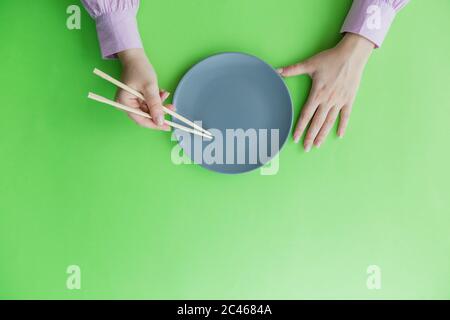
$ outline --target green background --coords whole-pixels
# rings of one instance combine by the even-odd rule
[[[119,62],[101,60],[94,23],[82,8],[82,30],[66,29],[67,6],[78,1],[0,1],[1,58],[0,177],[0,298],[192,298],[267,298],[271,299],[340,298],[435,298],[450,299],[450,172],[449,125],[450,115],[449,60],[450,0],[412,1],[398,16],[382,48],[375,52],[366,69],[346,137],[340,141],[333,132],[322,147],[307,154],[290,140],[281,153],[279,174],[263,177],[259,171],[235,176],[216,174],[195,165],[172,165],[170,154],[174,144],[167,133],[149,131],[136,126],[123,114],[85,98],[89,90],[113,98],[114,88],[91,73],[95,66],[119,78]],[[171,92],[192,64],[209,55],[225,51],[242,51],[255,55],[275,66],[290,64],[336,44],[340,38],[339,30],[352,1],[320,0],[227,0],[157,1],[142,2],[138,19],[144,45],[159,75],[160,85]],[[311,81],[305,76],[286,80],[294,100],[296,116],[308,93]],[[366,268],[374,263],[382,269],[382,290],[366,289]],[[82,272],[82,290],[66,289],[67,265],[80,265]]]

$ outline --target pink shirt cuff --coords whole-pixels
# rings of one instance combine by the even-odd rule
[[[373,42],[377,48],[381,46],[397,13],[409,0],[354,0],[353,4],[341,30],[342,33],[348,32],[358,34]]]
[[[91,16],[95,19],[98,36],[103,57],[108,59],[116,57],[118,52],[134,48],[142,48],[142,44],[137,25],[136,16],[140,1],[138,0],[82,0],[83,4]]]
[[[108,13],[102,15],[96,18],[96,25],[101,49],[103,57],[108,59],[115,58],[118,52],[133,48],[142,48],[142,43],[138,29],[136,19],[137,8],[132,8],[124,10]]]

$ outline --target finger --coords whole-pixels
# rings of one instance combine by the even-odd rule
[[[137,124],[145,128],[162,130],[166,131],[170,131],[170,127],[169,126],[165,124],[162,126],[158,126],[150,119],[146,117],[140,116],[133,113],[128,113],[128,116]],[[149,113],[148,110],[146,103],[143,101],[139,101],[140,105],[139,109],[145,112],[145,113]]]
[[[138,98],[131,94],[126,91],[119,89],[116,94],[115,101],[116,101],[127,106],[135,108],[139,108],[140,106],[140,102]]]
[[[324,123],[317,136],[314,142],[315,147],[320,147],[320,146],[328,135],[336,120],[338,115],[339,115],[339,108],[335,107],[334,107],[329,111]]]
[[[161,91],[160,89],[160,94],[162,102],[163,102],[167,99],[170,94],[170,92],[168,92],[163,89]],[[170,131],[171,129],[170,125],[164,124],[163,123],[162,130],[166,131]],[[164,106],[168,109],[172,111],[174,111],[176,110],[174,105],[171,104]]]
[[[149,109],[145,101],[140,100],[140,106],[139,108],[146,113],[149,114]],[[151,120],[149,120],[153,122],[155,121]]]
[[[160,92],[159,92],[162,103],[163,102],[169,97],[170,94],[171,93],[163,89],[160,89]]]
[[[165,131],[170,131],[171,129],[171,128],[168,124],[164,123],[163,125],[159,127],[161,129]],[[167,108],[173,111],[174,111],[174,109],[173,105],[169,104],[170,105],[164,106]]]
[[[146,117],[140,116],[133,113],[128,113],[129,117],[137,124],[145,128],[154,129],[159,129],[159,127],[150,119]],[[148,108],[145,102],[143,101],[139,101],[139,109],[144,112],[148,114],[149,113]]]
[[[348,125],[349,120],[352,106],[350,105],[345,105],[341,110],[340,115],[340,119],[338,129],[338,137],[341,138],[344,136],[346,129]]]
[[[164,122],[162,126],[158,126],[153,120],[147,118],[145,119],[153,125],[149,126],[145,126],[153,129],[157,129],[165,131],[169,131],[171,130],[170,126],[165,123]],[[145,101],[141,101],[141,105],[140,109],[145,112],[149,114],[149,110],[147,105]]]
[[[309,122],[312,118],[319,104],[319,103],[316,99],[316,94],[317,92],[315,84],[313,82],[313,86],[306,102],[301,111],[299,119],[297,123],[296,128],[293,135],[295,143],[298,143],[301,137]]]
[[[119,90],[116,97],[116,101],[122,104],[133,108],[140,109],[145,112],[147,112],[145,104],[141,102],[138,98],[123,90]],[[157,127],[150,119],[137,115],[131,113],[127,113],[132,120],[137,124],[143,127],[155,129]]]
[[[329,106],[325,104],[321,104],[317,109],[312,120],[304,141],[304,148],[306,152],[310,151],[314,141],[320,129],[323,125],[326,118],[329,110]]]
[[[309,60],[305,60],[307,61],[300,62],[286,67],[279,68],[278,67],[277,72],[284,77],[288,77],[312,73],[312,68],[313,68]]]
[[[168,125],[164,123],[162,126],[158,126],[150,119],[133,114],[129,113],[130,118],[136,122],[137,124],[147,128],[155,129],[159,129],[165,131],[170,131],[171,129],[172,128]],[[149,112],[147,105],[145,101],[141,101],[140,109],[148,114]],[[164,90],[160,90],[160,96],[167,97],[170,93]],[[166,107],[171,110],[175,112],[175,108],[174,105],[167,105]]]
[[[165,106],[166,108],[171,110],[172,111],[176,111],[176,109],[174,105],[173,104],[169,104]],[[169,125],[165,124],[161,127],[163,129],[161,130],[170,131],[171,129],[171,127]]]
[[[145,99],[145,102],[148,108],[153,121],[155,124],[161,127],[164,123],[164,113],[162,107],[162,103],[159,91],[156,86],[150,86],[143,90],[143,94]]]
[[[147,118],[131,113],[127,113],[130,118],[137,124],[142,127],[152,129],[160,129],[151,119]]]
[[[170,109],[170,110],[175,112],[176,110],[175,106],[173,104],[169,104],[169,105],[164,106],[169,109]]]

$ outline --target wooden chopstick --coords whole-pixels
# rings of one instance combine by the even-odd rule
[[[95,67],[93,73],[97,75],[105,80],[130,93],[142,100],[145,100],[142,94],[136,90],[117,80],[100,70]],[[192,127],[210,136],[213,136],[210,132],[186,118],[169,109],[162,105],[164,111],[173,117],[176,118]]]
[[[153,119],[148,113],[142,111],[119,103],[93,93],[89,92],[88,97],[89,98],[96,101],[107,104],[121,110],[135,114],[146,118]],[[201,132],[178,124],[168,120],[164,120],[164,123],[174,128],[176,128],[186,132],[201,136],[208,139],[212,139],[212,137]]]

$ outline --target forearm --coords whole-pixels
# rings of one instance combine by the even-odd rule
[[[120,61],[122,65],[127,65],[134,62],[138,60],[147,59],[144,49],[140,48],[130,48],[132,49],[127,49],[119,52],[118,51],[117,56]]]

